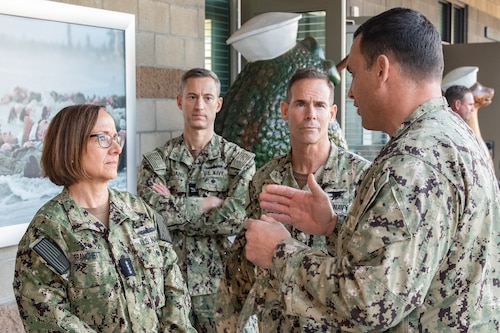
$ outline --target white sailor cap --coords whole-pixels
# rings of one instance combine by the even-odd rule
[[[452,70],[445,75],[442,81],[441,87],[444,92],[451,86],[456,85],[460,85],[465,86],[468,88],[472,87],[477,81],[477,73],[479,69],[477,66],[462,66],[464,67],[459,67]]]
[[[239,52],[243,55],[248,62],[252,62],[260,60],[267,60],[275,58],[283,54],[294,47],[296,43],[298,27],[298,22],[302,16],[301,14],[285,12],[267,12],[254,17],[245,22],[240,28],[227,39],[226,44],[231,45]]]

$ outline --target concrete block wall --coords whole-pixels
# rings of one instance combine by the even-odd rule
[[[487,26],[496,30],[500,31],[500,2],[495,0],[447,0],[449,2],[468,6],[468,26],[467,43],[486,43],[492,41],[484,37],[484,27]],[[373,16],[387,9],[397,7],[406,7],[418,10],[425,14],[436,26],[439,22],[439,2],[432,0],[346,0],[347,16],[352,6],[358,7],[359,12],[359,16]]]

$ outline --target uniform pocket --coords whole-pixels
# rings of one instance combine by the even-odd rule
[[[211,177],[205,177],[199,181],[196,185],[198,189],[208,194],[213,193],[211,194],[226,192],[228,188],[228,178],[226,177],[219,177],[213,176]]]
[[[76,315],[82,318],[89,316],[92,311],[92,305],[100,305],[99,311],[103,313],[111,313],[115,311],[120,301],[116,291],[120,289],[117,272],[113,263],[107,255],[94,250],[92,251],[82,251],[74,253],[70,255],[72,261],[71,272],[69,276],[68,293],[68,297]]]
[[[141,237],[133,242],[136,254],[137,254],[137,265],[136,278],[130,281],[139,284],[144,294],[144,303],[153,308],[159,308],[165,306],[164,280],[165,264],[163,253],[155,237],[153,242],[151,237],[141,235]]]
[[[83,251],[71,254],[74,260],[73,264],[71,266],[71,283],[75,289],[85,289],[109,284],[114,282],[116,279],[115,267],[111,259],[99,251]]]

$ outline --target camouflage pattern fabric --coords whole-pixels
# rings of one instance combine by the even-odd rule
[[[450,112],[445,99],[440,97],[422,104],[400,125],[364,177],[346,220],[343,224],[338,236],[328,237],[330,255],[290,238],[280,243],[274,252],[271,272],[277,279],[284,311],[288,315],[306,316],[320,323],[333,323],[339,331],[362,332],[374,331],[399,332],[500,332],[500,195],[494,173],[476,138],[464,121]]]
[[[283,312],[284,305],[279,296],[279,283],[270,271],[256,267],[244,257],[245,236],[243,230],[237,237],[231,249],[231,253],[225,271],[225,277],[221,283],[218,294],[217,307],[217,324],[218,332],[241,332],[251,315],[256,314],[259,320],[260,332],[276,333],[281,332],[327,332],[328,327],[321,323],[292,315],[288,315]],[[364,172],[368,167],[370,162],[359,156],[339,148],[332,142],[330,154],[326,162],[314,175],[317,182],[330,196],[332,205],[339,215],[339,220],[335,233],[337,233],[346,215],[349,206],[354,198],[355,190]],[[287,154],[273,159],[256,172],[249,187],[249,202],[246,209],[248,218],[259,218],[265,212],[260,208],[258,197],[265,184],[280,184],[299,188],[293,174],[291,151]],[[306,234],[290,226],[287,226],[294,239],[316,249],[326,251],[326,242],[324,236],[314,236]],[[303,189],[309,189],[307,185]]]
[[[236,234],[240,231],[245,215],[244,203],[249,183],[255,171],[254,155],[215,134],[210,142],[194,160],[184,143],[182,136],[170,140],[166,145],[155,150],[161,161],[153,164],[150,159],[144,159],[139,170],[138,185],[138,194],[164,217],[172,236],[175,250],[179,258],[179,265],[187,282],[189,291],[192,296],[198,296],[216,294],[222,276],[227,255],[231,245],[228,237]],[[224,200],[224,204],[206,214],[202,212],[202,198],[208,196],[216,196]],[[152,183],[164,183],[172,193],[167,196],[154,192],[151,188]],[[213,321],[214,310],[210,315]],[[195,317],[203,313],[194,313]]]
[[[189,323],[190,298],[177,263],[177,258],[171,244],[159,238],[153,210],[138,198],[128,193],[110,189],[110,212],[109,229],[86,210],[78,206],[65,188],[60,194],[45,204],[36,214],[19,244],[13,285],[22,320],[27,332],[149,332],[196,332]],[[41,251],[40,256],[36,250],[39,244],[48,240],[61,250],[62,255],[58,257],[51,256],[54,252]],[[69,265],[56,265],[65,261],[61,256],[66,257]],[[125,261],[129,265],[125,269],[119,264]]]

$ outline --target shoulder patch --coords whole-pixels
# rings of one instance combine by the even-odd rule
[[[153,151],[148,153],[144,154],[144,158],[146,159],[153,169],[155,171],[161,170],[165,170],[166,166],[165,162],[157,151]]]
[[[156,221],[158,233],[160,239],[167,242],[172,243],[170,233],[163,217],[158,212],[154,211],[154,213]]]
[[[53,242],[47,238],[43,238],[33,246],[33,250],[53,268],[57,273],[62,274],[68,271],[70,267],[70,263],[58,245]]]
[[[235,158],[231,163],[231,167],[238,169],[242,169],[248,162],[254,158],[254,154],[245,150],[242,150]]]

